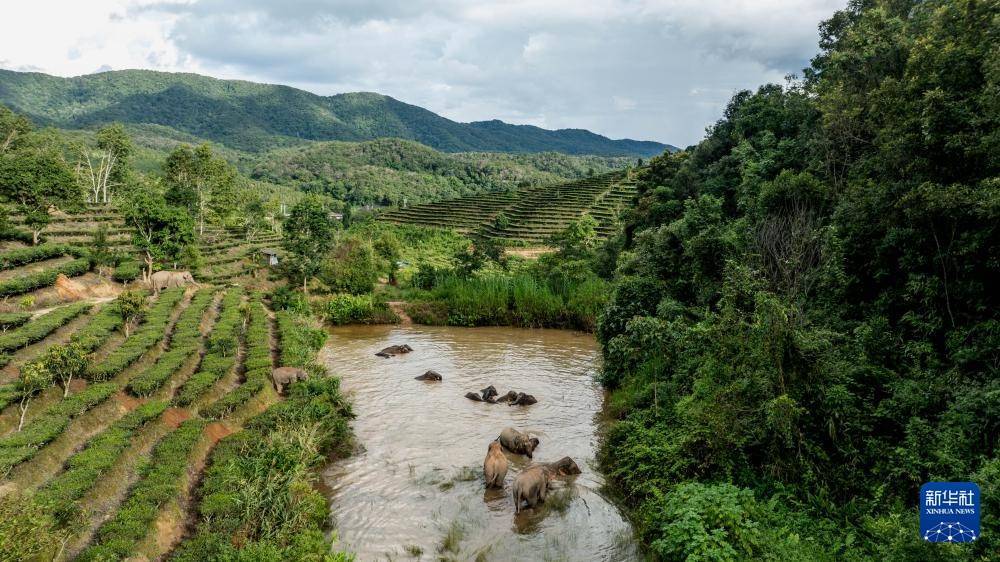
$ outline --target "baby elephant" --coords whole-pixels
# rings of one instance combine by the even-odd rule
[[[486,486],[488,488],[502,488],[508,469],[508,461],[502,450],[501,445],[498,441],[493,441],[489,444],[487,454],[484,461],[484,471]]]
[[[498,438],[503,447],[515,454],[523,454],[532,459],[533,452],[540,442],[537,438],[531,437],[512,428],[504,428]]]
[[[280,367],[272,370],[272,379],[275,389],[279,394],[284,395],[288,385],[292,382],[306,380],[309,376],[307,372],[301,368],[289,367]]]
[[[415,380],[428,381],[442,381],[442,376],[434,370],[428,370],[422,375],[415,377]]]
[[[383,349],[374,355],[379,357],[388,358],[408,353],[414,350],[408,345],[404,344],[402,345],[393,345]]]
[[[532,508],[545,501],[549,484],[554,478],[562,476],[569,476],[582,473],[577,464],[569,457],[565,457],[555,462],[532,464],[524,470],[515,478],[512,488],[513,497],[515,504],[515,513],[519,513],[523,502],[527,508]]]

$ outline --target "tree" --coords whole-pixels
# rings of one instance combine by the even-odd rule
[[[122,330],[126,339],[129,337],[131,328],[142,316],[146,303],[146,299],[144,295],[137,291],[123,291],[116,299],[114,305],[122,320]]]
[[[144,252],[144,260],[146,267],[144,273],[144,280],[148,280],[153,271],[153,265],[156,260],[176,260],[182,257],[186,249],[194,244],[194,223],[190,215],[181,209],[168,205],[164,197],[151,189],[140,189],[130,194],[123,207],[123,214],[126,222],[134,228],[133,244]]]
[[[238,175],[235,169],[222,158],[214,155],[209,144],[203,144],[193,149],[187,145],[181,145],[174,149],[165,161],[163,169],[167,187],[166,198],[168,203],[189,210],[195,216],[199,234],[203,234],[207,215],[211,212],[224,219],[234,212],[237,206],[236,192]]]
[[[75,184],[73,174],[60,153],[55,147],[44,145],[39,146],[27,146],[14,150],[7,150],[0,154],[0,196],[3,200],[15,204],[24,217],[24,223],[31,230],[33,244],[38,244],[41,232],[51,221],[49,214],[50,207],[71,208],[81,203],[81,195]]]
[[[19,143],[19,139],[32,130],[31,122],[27,118],[22,115],[15,113],[3,105],[0,105],[0,154],[15,149]]]
[[[22,429],[27,411],[31,400],[40,392],[51,385],[53,381],[53,374],[39,361],[31,361],[23,365],[20,370],[18,382],[18,391],[20,395],[19,407],[20,409],[20,415],[18,427],[18,432]]]
[[[38,361],[42,367],[48,371],[51,379],[59,382],[64,391],[63,396],[68,397],[71,381],[86,369],[88,361],[88,355],[80,344],[75,341],[64,345],[54,345],[48,348]]]
[[[80,149],[80,158],[77,168],[77,174],[88,193],[88,199],[95,203],[111,203],[114,191],[127,183],[131,172],[130,159],[133,149],[131,141],[121,124],[116,123],[103,128],[97,132],[97,150]]]
[[[320,272],[325,258],[333,246],[336,224],[320,199],[314,196],[307,196],[293,206],[284,224],[283,248],[290,254],[285,260],[290,272],[301,281],[304,292],[308,293],[308,283]]]

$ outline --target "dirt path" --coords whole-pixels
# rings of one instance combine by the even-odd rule
[[[515,248],[506,248],[506,254],[512,256],[516,256],[528,259],[536,259],[544,254],[551,253],[555,251],[553,248],[542,246],[537,247]]]
[[[405,307],[408,303],[401,301],[390,301],[386,303],[390,308],[400,319],[400,325],[409,325],[413,324],[412,318],[405,312]]]

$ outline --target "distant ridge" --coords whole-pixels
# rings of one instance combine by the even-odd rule
[[[511,125],[498,120],[463,123],[455,122],[427,110],[383,95],[366,92],[321,96],[291,87],[234,80],[222,80],[190,73],[172,73],[144,70],[123,70],[66,78],[43,74],[0,70],[0,102],[42,124],[66,128],[86,128],[114,121],[163,125],[240,150],[257,152],[312,140],[362,141],[388,137],[414,140],[444,152],[480,151],[522,153],[552,151],[581,155],[649,157],[675,147],[657,142],[626,139],[615,140],[581,129],[548,130],[528,125]]]

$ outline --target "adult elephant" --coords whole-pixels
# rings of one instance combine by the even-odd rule
[[[190,271],[159,271],[152,274],[149,281],[151,288],[156,295],[163,289],[178,287],[184,287],[188,285],[198,285]]]

